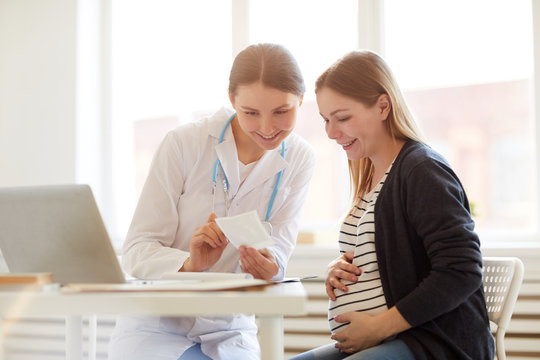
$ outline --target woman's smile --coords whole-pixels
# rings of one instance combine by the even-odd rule
[[[347,143],[343,143],[338,145],[341,145],[345,151],[351,149],[353,144],[358,140],[356,139],[354,139],[350,141]]]

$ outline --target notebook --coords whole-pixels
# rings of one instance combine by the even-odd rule
[[[90,188],[86,185],[54,185],[50,186],[0,188],[0,249],[10,272],[26,273],[33,272],[52,272],[54,281],[61,284],[74,283],[125,283],[125,278],[111,243]]]

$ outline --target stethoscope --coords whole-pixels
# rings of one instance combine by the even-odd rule
[[[213,212],[215,212],[215,196],[217,181],[217,175],[218,167],[220,167],[222,171],[223,175],[223,180],[222,180],[225,197],[225,204],[226,214],[228,217],[229,203],[229,183],[225,173],[218,158],[214,164],[213,168],[212,181],[213,182],[212,195],[213,198],[212,205]],[[272,234],[272,227],[269,221],[270,215],[283,173],[283,169],[278,173],[276,181],[268,206],[265,218],[263,225],[265,227],[269,234]],[[236,113],[231,115],[225,124],[221,132],[219,137],[218,144],[222,144],[226,130],[234,118],[236,117]],[[281,144],[281,155],[284,159],[285,155],[285,146],[283,141]]]

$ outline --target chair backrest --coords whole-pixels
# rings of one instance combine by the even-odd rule
[[[522,282],[524,269],[523,264],[519,258],[511,257],[484,257],[483,282],[486,304],[489,320],[497,325],[496,334],[496,342],[497,356],[499,360],[505,359],[504,342],[504,335],[509,324]]]

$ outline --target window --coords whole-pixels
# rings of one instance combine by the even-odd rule
[[[114,0],[112,12],[112,30],[113,160],[113,172],[116,219],[111,231],[117,244],[122,242],[128,227],[153,154],[166,132],[181,124],[211,113],[227,103],[228,72],[232,63],[231,36],[231,2],[222,0],[179,1],[173,0],[146,1],[142,0]]]
[[[309,231],[316,235],[315,240],[319,242],[334,241],[339,219],[347,209],[349,201],[349,188],[347,164],[345,154],[339,146],[327,138],[315,99],[314,86],[317,77],[330,65],[341,56],[357,47],[358,39],[358,3],[354,1],[331,2],[323,0],[299,0],[295,1],[278,0],[270,2],[250,1],[250,43],[269,42],[284,44],[293,54],[301,67],[306,84],[306,92],[295,130],[316,149],[317,163],[302,216],[301,231]]]
[[[307,90],[295,131],[308,140],[315,149],[318,161],[301,222],[301,230],[316,233],[315,242],[334,244],[339,219],[347,209],[349,201],[349,181],[345,153],[333,142],[328,140],[315,102],[314,83],[319,74],[338,58],[349,51],[374,44],[391,66],[430,144],[446,157],[462,181],[474,208],[477,230],[489,240],[493,234],[537,232],[537,165],[533,97],[533,53],[531,0],[500,1],[480,0],[433,1],[427,0],[344,1],[332,2],[324,0],[227,1],[219,0],[183,1],[168,0],[146,1],[114,0],[112,12],[112,137],[113,189],[116,218],[111,232],[117,245],[122,242],[155,149],[166,132],[182,123],[199,118],[229,104],[227,96],[228,76],[234,52],[243,43],[274,42],[283,44],[294,54],[304,74]],[[234,14],[249,18],[233,23]]]
[[[473,205],[477,230],[489,239],[494,234],[533,232],[537,227],[535,149],[533,102],[533,53],[531,0],[505,1],[480,0],[474,1],[458,0],[453,2],[420,0],[406,1],[386,0],[384,8],[385,57],[392,67],[410,105],[424,131],[429,144],[445,156],[461,179]]]

